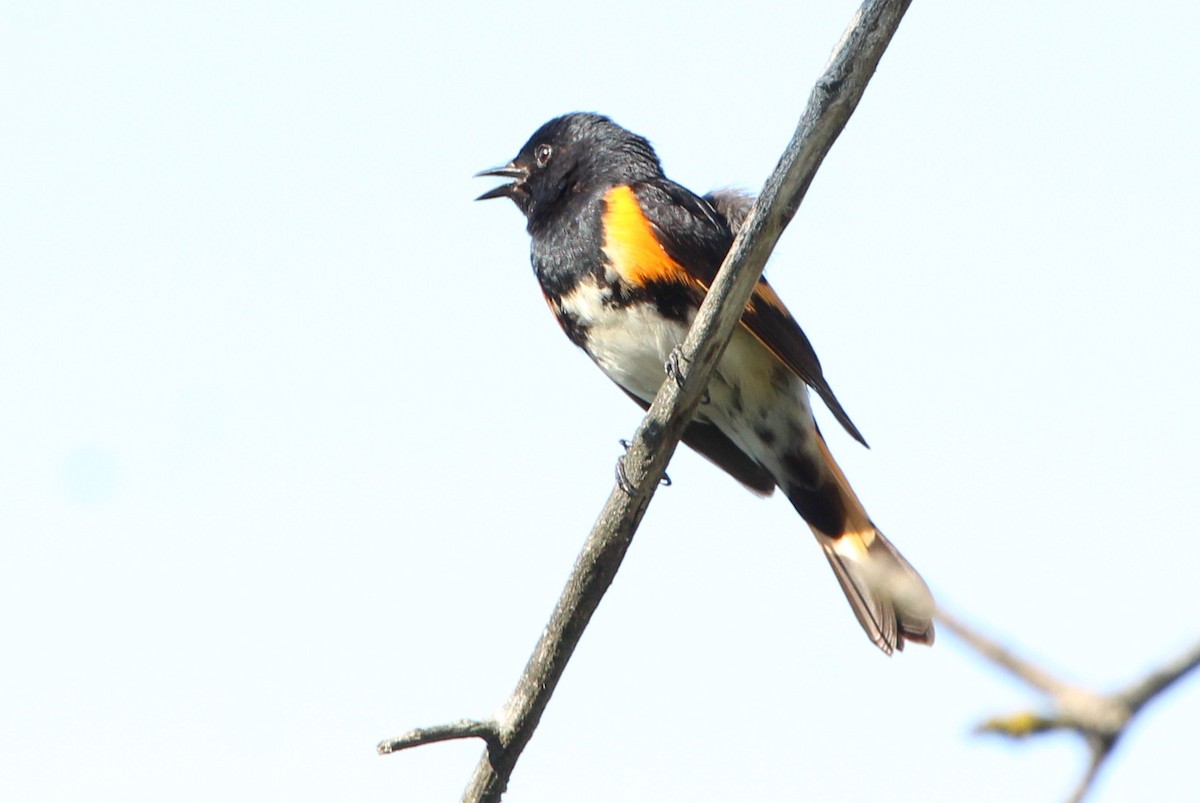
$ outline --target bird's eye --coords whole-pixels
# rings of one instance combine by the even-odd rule
[[[548,164],[553,152],[553,148],[547,144],[542,144],[536,147],[535,154],[536,163],[539,168],[543,168]]]

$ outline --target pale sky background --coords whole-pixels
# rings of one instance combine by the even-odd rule
[[[0,795],[5,801],[457,801],[482,750],[478,742],[449,743],[379,758],[374,745],[411,727],[488,714],[508,697],[612,482],[614,462],[641,413],[560,335],[529,270],[524,222],[512,204],[471,202],[492,184],[471,174],[508,160],[542,121],[569,110],[600,110],[655,142],[669,175],[698,191],[734,184],[756,190],[771,170],[856,3],[144,3],[32,1],[0,4]],[[874,517],[952,609],[1071,678],[1104,688],[1127,682],[1200,638],[1196,485],[1200,479],[1200,285],[1195,248],[1200,197],[1200,7],[1193,3],[916,2],[767,271],[815,344],[835,391],[873,447],[864,451],[820,412],[833,449]],[[682,450],[514,776],[507,801],[1061,801],[1083,770],[1085,750],[1065,735],[1018,746],[970,735],[980,718],[1027,705],[1035,698],[949,637],[887,660],[863,637],[808,531],[781,497],[761,502],[703,461]],[[1196,800],[1200,679],[1192,677],[1147,710],[1101,778],[1094,801]]]

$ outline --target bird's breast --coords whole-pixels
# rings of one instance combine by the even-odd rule
[[[665,375],[665,364],[671,352],[686,336],[691,316],[686,321],[664,315],[653,301],[621,294],[619,286],[589,278],[581,281],[571,291],[550,302],[564,328],[590,356],[609,378],[640,398],[649,401],[653,399]]]

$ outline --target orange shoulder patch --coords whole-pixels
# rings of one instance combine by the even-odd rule
[[[669,256],[658,240],[633,191],[629,186],[617,186],[605,195],[605,210],[602,221],[604,234],[603,250],[614,270],[627,282],[635,286],[642,287],[652,282],[695,282],[685,269]]]

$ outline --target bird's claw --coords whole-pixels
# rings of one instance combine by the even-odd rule
[[[619,442],[625,453],[620,456],[616,462],[615,471],[617,485],[627,496],[633,496],[635,489],[633,485],[629,480],[625,466],[625,460],[630,444],[628,440],[620,438]]]
[[[627,453],[618,458],[615,468],[616,481],[619,488],[627,495],[632,496],[636,490],[633,484],[629,479],[625,466],[625,459],[631,442],[620,438],[619,443]],[[660,484],[664,487],[669,487],[673,484],[668,474],[664,473],[660,480]]]
[[[685,378],[682,365],[691,361],[683,353],[682,344],[675,346],[670,352],[664,367],[666,374],[675,382],[678,387],[682,387]],[[708,405],[712,401],[707,386],[702,396],[700,405]]]
[[[684,380],[683,363],[691,361],[683,355],[682,345],[677,345],[671,349],[664,367],[666,373],[678,386],[682,386]]]

